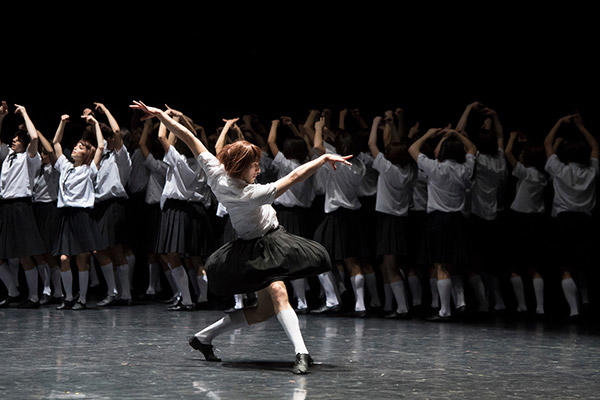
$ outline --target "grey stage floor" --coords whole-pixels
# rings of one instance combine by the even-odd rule
[[[264,399],[366,398],[375,399],[407,397],[418,398],[598,398],[600,386],[600,337],[596,331],[573,325],[559,327],[541,323],[510,323],[500,320],[474,324],[457,323],[439,324],[417,320],[399,321],[304,316],[300,318],[307,345],[318,364],[308,376],[295,376],[288,371],[294,356],[292,347],[276,320],[223,336],[215,341],[222,363],[208,363],[187,345],[186,337],[223,314],[215,311],[173,313],[158,305],[145,305],[126,308],[62,312],[49,308],[34,310],[0,309],[0,345],[3,369],[0,378],[0,399],[145,399],[149,398]]]

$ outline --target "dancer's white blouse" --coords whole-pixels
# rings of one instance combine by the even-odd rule
[[[215,156],[206,150],[198,155],[198,162],[206,174],[209,185],[219,202],[227,209],[233,227],[239,238],[247,240],[262,236],[279,225],[275,211],[271,205],[275,199],[277,188],[275,183],[261,184],[248,184],[242,180],[229,176],[224,167]]]

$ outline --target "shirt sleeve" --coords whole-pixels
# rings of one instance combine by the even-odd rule
[[[431,176],[434,172],[436,168],[437,161],[429,158],[425,155],[423,153],[419,153],[417,160],[417,164],[420,170],[427,176]]]
[[[252,184],[248,185],[242,190],[240,198],[241,202],[247,202],[253,206],[259,206],[273,203],[277,192],[277,187],[275,183],[269,183],[267,184]]]
[[[518,161],[515,167],[512,172],[512,175],[517,178],[520,179],[525,179],[527,175],[527,171],[525,167],[519,162]]]
[[[30,174],[30,179],[33,179],[39,172],[42,166],[41,157],[39,153],[35,153],[37,154],[33,157],[30,157],[29,154],[26,154],[26,158],[28,166],[29,176]]]
[[[61,156],[57,158],[57,159],[54,164],[54,168],[60,173],[64,170],[69,167],[70,162],[69,162],[64,154],[61,154]]]
[[[129,178],[131,171],[131,165],[132,165],[130,156],[125,145],[122,145],[121,148],[114,153],[115,161],[117,165],[122,185],[125,186]]]
[[[3,143],[0,146],[0,162],[3,162],[4,160],[7,156],[9,151],[9,147],[7,144]]]
[[[164,154],[163,161],[169,165],[169,166],[174,167],[176,166],[178,159],[180,155],[172,144],[171,146],[170,144],[168,152]]]
[[[464,165],[465,169],[464,171],[465,175],[464,178],[465,182],[469,182],[472,177],[474,169],[475,163],[475,157],[473,154],[467,153],[466,155],[466,159]]]
[[[545,169],[552,177],[559,175],[564,168],[566,166],[560,160],[556,154],[552,154],[548,159],[545,165]]]
[[[214,180],[224,176],[226,172],[223,166],[220,162],[214,155],[207,151],[200,153],[197,159],[200,165],[206,174],[209,180]]]
[[[298,166],[294,162],[286,158],[280,150],[273,160],[272,164],[280,173],[284,175],[289,173],[294,170]]]
[[[391,168],[392,164],[389,160],[386,159],[382,152],[379,152],[377,156],[375,158],[372,165],[375,170],[382,174],[386,172]]]
[[[166,174],[168,167],[166,163],[162,161],[158,160],[155,159],[152,154],[149,154],[147,158],[144,161],[144,166],[149,170],[153,172]]]
[[[93,160],[90,164],[89,168],[90,172],[90,176],[92,180],[95,180],[98,173],[98,169],[96,164]]]

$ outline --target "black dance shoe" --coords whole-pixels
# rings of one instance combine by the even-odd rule
[[[72,306],[71,310],[82,310],[87,309],[86,304],[78,301]]]
[[[309,354],[302,354],[298,353],[297,355],[296,353],[296,360],[292,368],[292,372],[295,374],[304,375],[302,374],[307,374],[309,373],[308,369],[312,364],[312,359]]]
[[[60,310],[71,310],[75,303],[75,300],[71,300],[71,301],[64,300],[62,304],[55,309]]]
[[[189,305],[177,304],[167,308],[168,311],[194,311],[195,306],[193,304]]]
[[[62,304],[64,300],[64,296],[57,296],[59,297],[52,296],[50,299],[48,304]]]
[[[296,314],[301,315],[305,315],[309,313],[309,312],[308,308],[295,308],[294,310]]]
[[[345,316],[353,318],[366,318],[367,316],[367,311],[365,310],[361,311],[352,311],[345,315]]]
[[[176,294],[174,295],[168,299],[162,301],[163,304],[167,304],[171,306],[176,304],[181,300],[181,296],[180,296]]]
[[[42,294],[39,301],[39,305],[45,305],[50,304],[51,300],[51,298],[50,296],[46,294]]]
[[[16,308],[23,309],[32,309],[39,308],[40,304],[39,301],[35,302],[34,302],[29,299],[27,299],[27,300],[17,305]]]
[[[328,306],[325,304],[320,307],[316,309],[311,310],[309,314],[315,314],[319,315],[332,314],[339,312],[341,309],[341,305],[339,304],[332,306]]]
[[[452,318],[451,316],[439,316],[439,314],[426,318],[427,321],[434,322],[449,322],[453,319]]]
[[[195,349],[200,351],[204,356],[206,361],[216,362],[220,362],[222,360],[214,355],[214,347],[210,344],[205,344],[201,343],[197,337],[191,336],[188,341],[190,346]]]
[[[113,305],[115,305],[116,301],[115,296],[107,295],[104,299],[97,303],[97,306],[100,307],[105,307]]]
[[[0,308],[6,308],[13,305],[18,301],[19,297],[17,297],[7,296],[6,298],[0,301]]]
[[[133,299],[119,299],[114,302],[114,305],[119,306],[131,306],[134,304]]]

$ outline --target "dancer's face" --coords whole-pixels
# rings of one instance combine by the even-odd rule
[[[260,165],[258,161],[257,161],[253,163],[252,163],[249,168],[245,170],[241,177],[242,180],[249,184],[254,183],[255,180],[257,176],[260,172]]]
[[[11,148],[14,152],[19,153],[24,152],[25,150],[25,144],[21,139],[19,136],[15,136],[12,141],[11,144]]]
[[[87,164],[91,157],[91,153],[95,150],[91,146],[87,145],[82,141],[79,141],[72,151],[71,155],[73,159],[76,163],[83,164]]]

